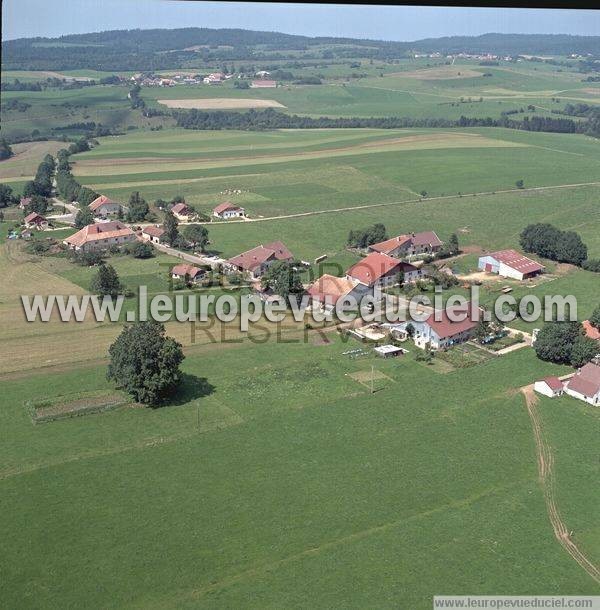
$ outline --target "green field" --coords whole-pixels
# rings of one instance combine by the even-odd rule
[[[2,446],[4,517],[2,524],[4,602],[13,607],[79,605],[92,596],[98,606],[159,607],[330,607],[330,605],[429,608],[433,590],[447,593],[493,594],[500,590],[570,594],[594,593],[594,584],[553,540],[537,479],[532,436],[522,398],[510,390],[554,368],[537,361],[530,350],[442,376],[407,357],[398,361],[349,360],[340,353],[356,344],[343,345],[332,336],[333,344],[243,345],[226,349],[201,351],[185,360],[185,383],[173,406],[154,411],[126,409],[32,426],[21,402],[26,398],[60,396],[76,385],[91,390],[107,388],[102,367],[3,381],[5,406],[0,415],[7,440]],[[551,409],[550,427],[557,452],[558,482],[577,492],[577,502],[567,502],[566,513],[576,525],[577,539],[592,555],[597,549],[598,531],[590,517],[594,501],[593,470],[574,466],[581,460],[588,461],[586,445],[556,432],[563,423],[597,428],[598,419],[575,411],[569,403]],[[346,374],[370,370],[373,364],[387,379],[376,395]]]

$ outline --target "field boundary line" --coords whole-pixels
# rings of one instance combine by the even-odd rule
[[[531,384],[520,389],[524,396],[527,409],[532,426],[536,449],[539,478],[542,488],[549,519],[556,539],[565,550],[588,574],[591,578],[600,584],[600,570],[578,547],[573,541],[569,531],[560,514],[557,504],[554,471],[554,457],[550,446],[547,441],[540,416],[537,407],[539,401]]]

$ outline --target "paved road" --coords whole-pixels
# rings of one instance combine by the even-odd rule
[[[183,252],[166,245],[148,242],[149,243],[158,250],[174,257],[179,258],[188,262],[204,265],[208,265],[212,268],[214,268],[220,263],[224,262],[223,259],[210,259],[205,256]]]

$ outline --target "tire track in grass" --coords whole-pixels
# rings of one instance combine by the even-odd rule
[[[531,422],[535,441],[539,476],[547,509],[548,514],[556,539],[565,550],[596,582],[600,583],[600,570],[578,547],[571,538],[569,531],[560,514],[557,504],[554,471],[554,459],[552,451],[545,436],[540,415],[537,409],[538,399],[534,393],[533,385],[520,388],[525,398],[527,409]]]

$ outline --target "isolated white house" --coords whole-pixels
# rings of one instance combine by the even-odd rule
[[[245,212],[244,208],[236,205],[230,202],[223,202],[215,207],[213,210],[213,216],[223,219],[241,218],[245,217]]]

